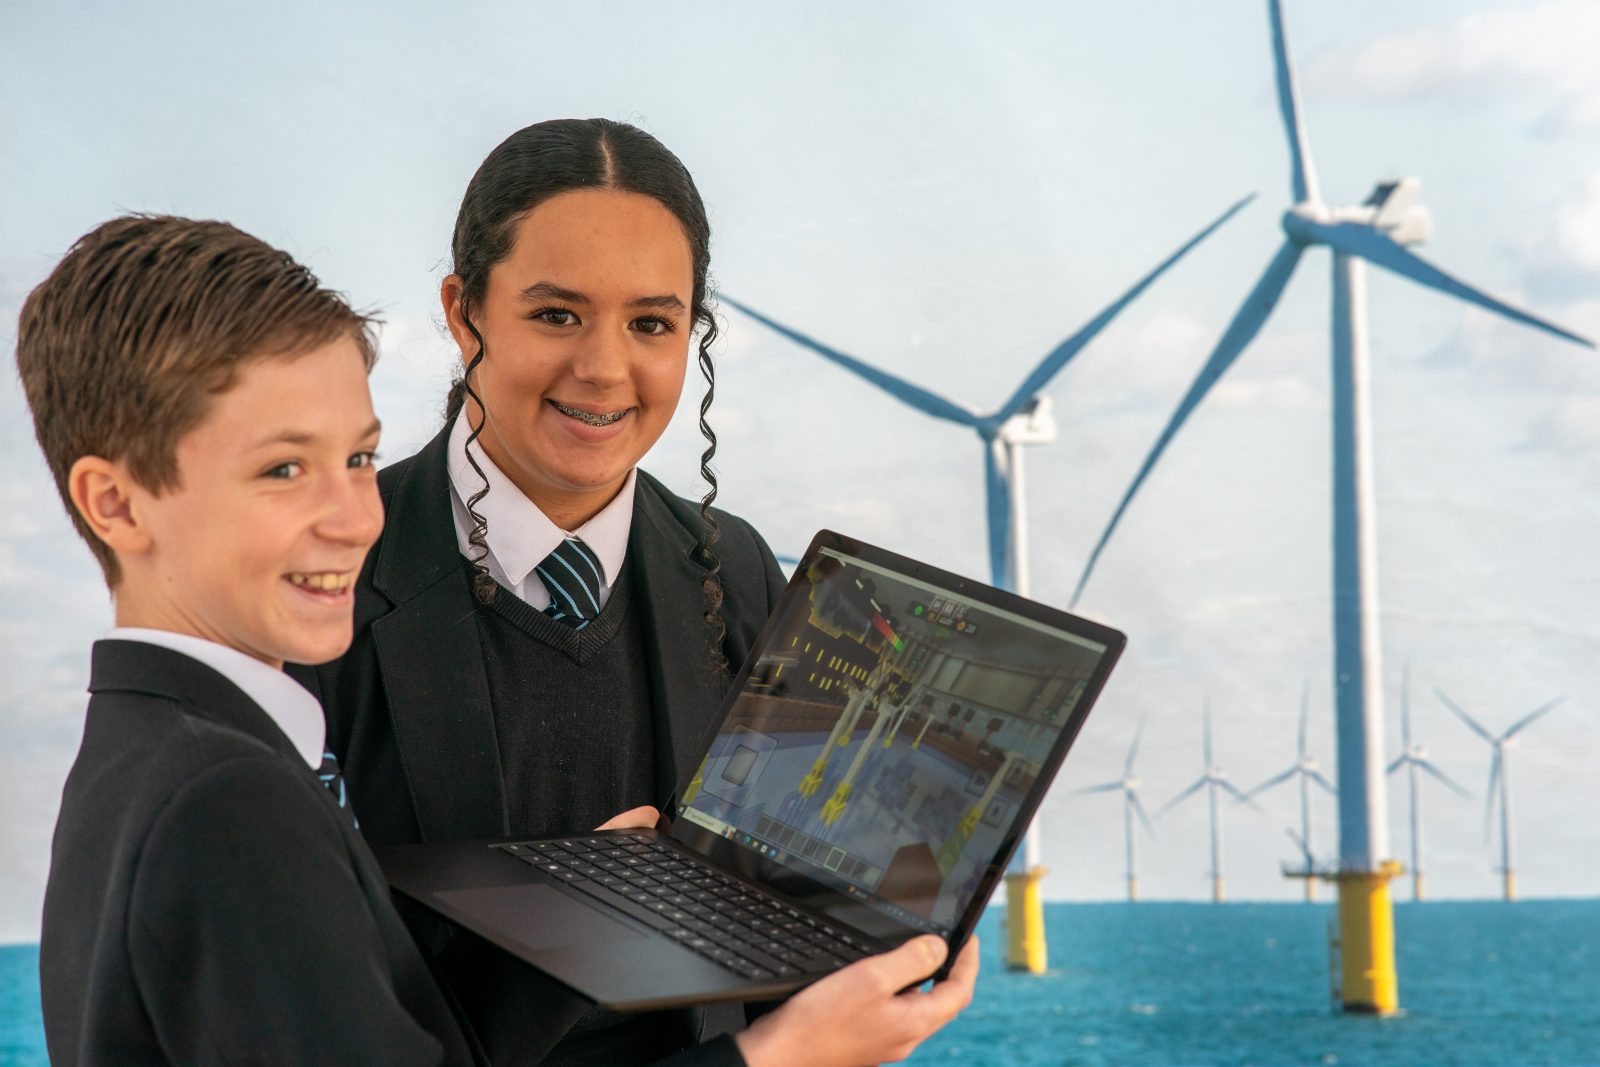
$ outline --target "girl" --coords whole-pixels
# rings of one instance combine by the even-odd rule
[[[448,397],[445,428],[416,455],[381,472],[387,526],[358,583],[354,642],[347,656],[315,672],[335,750],[367,837],[378,843],[516,836],[585,829],[626,808],[663,805],[694,759],[732,678],[784,584],[770,549],[745,522],[713,508],[715,437],[705,419],[715,387],[711,347],[718,333],[708,291],[709,229],[700,196],[682,163],[647,133],[609,120],[561,120],[526,127],[495,148],[471,180],[458,213],[441,304],[464,366]],[[696,1063],[854,1064],[901,1058],[970,999],[977,958],[970,945],[949,981],[926,994],[893,992],[932,969],[924,940],[852,967],[812,987],[737,1037],[699,1043],[744,1021],[727,1007],[626,1017],[590,1012],[498,949],[419,917],[415,925],[494,1062],[646,1063],[684,1048]],[[706,386],[699,425],[708,442],[700,470],[712,488],[698,506],[677,497],[635,465],[672,419],[693,340]]]

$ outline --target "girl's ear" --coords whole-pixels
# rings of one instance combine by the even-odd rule
[[[446,324],[457,345],[463,366],[477,354],[478,344],[466,322],[463,303],[464,283],[459,275],[451,274],[441,282],[440,298]]]
[[[149,550],[152,544],[151,534],[136,505],[137,484],[124,465],[96,456],[83,456],[74,463],[68,475],[68,491],[75,509],[93,534],[120,556],[140,554]]]

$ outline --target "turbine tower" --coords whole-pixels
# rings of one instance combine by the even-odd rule
[[[1425,772],[1464,798],[1470,799],[1470,793],[1446,775],[1428,759],[1427,751],[1421,743],[1413,743],[1409,720],[1409,688],[1410,668],[1408,663],[1403,674],[1401,699],[1403,751],[1387,768],[1387,773],[1393,775],[1403,767],[1407,770],[1409,792],[1410,856],[1410,867],[1413,880],[1413,901],[1425,900],[1422,855],[1421,795],[1419,789],[1418,770]]]
[[[1428,212],[1414,202],[1421,183],[1411,178],[1381,182],[1358,207],[1334,207],[1321,200],[1286,42],[1280,0],[1268,0],[1279,107],[1290,150],[1292,204],[1281,217],[1285,240],[1223,334],[1143,462],[1092,551],[1073,598],[1075,605],[1127,508],[1187,419],[1262,328],[1307,249],[1323,245],[1332,251],[1332,505],[1334,671],[1340,798],[1339,896],[1341,999],[1346,1011],[1392,1014],[1399,1006],[1393,939],[1393,913],[1388,881],[1400,868],[1390,857],[1383,772],[1383,720],[1365,268],[1366,262],[1507,318],[1593,348],[1588,340],[1469,286],[1417,256],[1406,247],[1424,242],[1432,227]]]
[[[1303,686],[1300,713],[1296,763],[1285,771],[1258,785],[1243,795],[1250,800],[1283,783],[1298,779],[1300,799],[1300,831],[1291,834],[1304,855],[1306,863],[1303,873],[1306,901],[1315,901],[1315,876],[1313,858],[1313,837],[1310,802],[1310,786],[1314,783],[1333,797],[1337,798],[1337,790],[1320,772],[1318,761],[1307,752],[1307,731],[1309,707],[1309,680]]]
[[[1158,810],[1155,817],[1159,819],[1167,812],[1202,789],[1207,790],[1210,815],[1211,876],[1214,903],[1222,903],[1225,897],[1223,854],[1223,833],[1218,804],[1218,790],[1226,792],[1236,800],[1260,811],[1259,807],[1230,781],[1225,770],[1216,764],[1213,758],[1210,700],[1205,703],[1203,744],[1205,770],[1203,775]]]
[[[1491,827],[1497,786],[1499,794],[1501,825],[1501,864],[1499,870],[1503,877],[1503,896],[1506,901],[1514,901],[1517,895],[1516,885],[1509,750],[1514,746],[1517,734],[1564,701],[1566,696],[1559,697],[1539,707],[1519,720],[1498,737],[1494,736],[1437,687],[1434,694],[1471,729],[1495,749],[1486,794],[1485,825],[1486,838]]]
[[[992,585],[1029,596],[1029,560],[1027,552],[1023,447],[1054,443],[1056,431],[1048,397],[1039,395],[1055,376],[1136,298],[1175,263],[1255,198],[1253,194],[1239,200],[1077,331],[1049,352],[1000,407],[984,415],[835,349],[724,294],[720,299],[790,340],[863,379],[923,413],[968,428],[977,434],[984,458],[987,540]],[[1047,958],[1039,883],[1046,871],[1041,864],[1037,825],[1030,828],[1007,876],[1007,966],[1012,969],[1044,974]]]
[[[1141,720],[1129,749],[1121,777],[1115,781],[1076,790],[1073,795],[1082,795],[1120,791],[1123,797],[1126,865],[1127,899],[1131,902],[1139,899],[1138,860],[1135,816],[1153,835],[1154,826],[1138,798],[1137,791],[1142,782],[1132,773],[1145,724]]]

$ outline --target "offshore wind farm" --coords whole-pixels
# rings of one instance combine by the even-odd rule
[[[716,348],[717,505],[748,519],[780,554],[832,527],[1064,606],[1128,630],[1131,649],[1060,775],[1017,871],[1041,905],[1036,975],[1012,953],[1001,900],[982,926],[984,968],[974,1006],[911,1060],[923,1064],[1594,1064],[1600,832],[1582,813],[1600,806],[1600,678],[1591,667],[1600,614],[1592,546],[1600,535],[1600,358],[1514,311],[1581,338],[1600,334],[1600,9],[1585,0],[1444,0],[1124,5],[1003,5],[985,10],[899,0],[849,9],[713,3],[689,16],[623,0],[610,15],[637,32],[610,36],[571,11],[559,50],[499,0],[459,25],[442,25],[413,0],[317,9],[316,34],[221,8],[20,8],[0,18],[12,148],[0,156],[0,305],[11,328],[22,298],[78,233],[118,210],[172,211],[234,220],[289,248],[386,320],[372,382],[389,463],[431,437],[453,358],[434,321],[451,217],[472,164],[510,128],[563,113],[640,121],[683,156],[711,207],[723,335]],[[37,1010],[37,914],[60,785],[78,742],[89,644],[111,623],[104,587],[57,506],[11,382],[0,433],[0,934],[0,1063],[42,1064],[25,1032]],[[1345,1015],[1329,881],[1302,875],[1361,874],[1340,848],[1344,711],[1354,678],[1364,697],[1367,821],[1381,802],[1391,877],[1398,1012],[1380,1020]],[[1267,816],[1219,794],[1223,864],[1211,863],[1210,809],[1196,798],[1145,819],[1211,764],[1201,751],[1207,695],[1228,776]],[[676,421],[642,467],[698,500],[698,378],[691,374]],[[1037,379],[1072,324],[1116,307],[1144,278],[1148,283],[986,437],[980,428]],[[1269,317],[1240,300],[1289,256],[1333,276],[1279,285]],[[1334,524],[1356,533],[1360,596],[1336,599]],[[1329,432],[1370,386],[1365,452]],[[1367,611],[1356,671],[1335,621]],[[894,394],[896,381],[962,410],[950,419]],[[129,58],[185,50],[183,75]],[[1336,505],[1331,486],[1353,467],[1357,506]],[[1218,339],[1256,330],[1225,368]],[[1353,350],[1335,397],[1334,344]],[[443,46],[474,56],[468,67],[437,63]],[[1495,742],[1561,692],[1568,701]],[[1112,515],[1121,515],[1074,597]]]

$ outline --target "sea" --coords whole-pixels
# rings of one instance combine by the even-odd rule
[[[1040,977],[1007,973],[1001,964],[1000,910],[991,908],[980,925],[982,969],[972,1007],[913,1054],[911,1065],[1194,1067],[1333,1065],[1384,1067],[1597,1067],[1600,1063],[1600,900],[1398,903],[1395,914],[1402,1014],[1386,1018],[1341,1015],[1331,1008],[1328,948],[1329,904],[1055,903],[1046,906],[1050,972]],[[0,946],[0,1066],[25,1067],[47,1064],[38,1003],[37,946]]]

